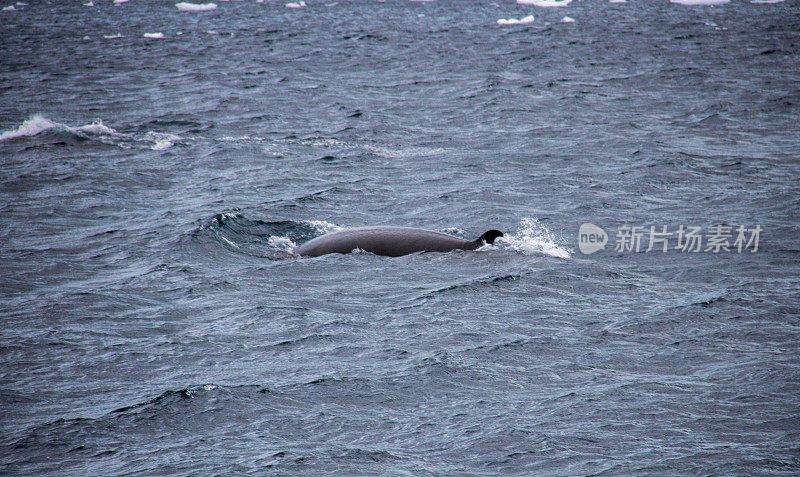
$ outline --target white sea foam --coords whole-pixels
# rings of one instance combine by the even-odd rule
[[[94,5],[95,4],[91,1],[82,5],[89,7],[93,7]]]
[[[627,3],[627,0],[609,0],[610,3]]]
[[[164,38],[164,34],[160,32],[153,32],[151,33],[144,33],[143,37],[147,38],[152,39],[162,39]]]
[[[523,218],[514,234],[507,234],[502,237],[498,237],[495,243],[521,253],[526,254],[542,254],[557,258],[568,259],[572,255],[573,251],[565,246],[558,240],[551,233],[538,219],[532,218]]]
[[[715,23],[710,21],[707,21],[703,23],[707,26],[713,27],[716,30],[727,30],[727,28],[726,27],[722,27]]]
[[[128,2],[130,0],[114,0],[114,4],[119,4]]]
[[[85,132],[86,133],[97,135],[113,135],[117,134],[117,131],[109,127],[105,126],[102,122],[102,120],[98,120],[87,125],[75,128],[71,128],[67,127],[68,130]]]
[[[0,141],[3,141],[28,136],[33,136],[50,129],[56,126],[56,124],[40,115],[35,115],[24,121],[17,129],[0,133]]]
[[[144,140],[150,142],[155,143],[151,147],[152,150],[163,150],[167,149],[173,145],[175,141],[182,139],[180,137],[173,134],[149,131],[145,135]]]
[[[750,3],[755,4],[769,4],[780,3],[784,1],[785,0],[751,0]]]
[[[102,36],[106,39],[115,39],[120,38],[124,35],[117,33],[119,34],[107,35]]]
[[[240,247],[239,245],[232,241],[224,237],[220,236],[220,239],[227,244],[237,249],[241,248]]]
[[[671,3],[679,4],[684,5],[717,5],[729,3],[730,0],[670,0]]]
[[[528,24],[534,22],[534,15],[530,15],[519,19],[512,18],[506,19],[498,19],[497,22],[498,25],[507,25]]]
[[[564,7],[570,4],[573,0],[517,0],[517,4],[527,5],[531,5],[541,7]]]
[[[439,230],[443,233],[444,233],[452,235],[462,236],[464,235],[464,231],[456,227],[449,227],[447,228]]]
[[[565,16],[561,19],[561,23],[573,23],[576,21],[572,18],[567,16]]]
[[[332,232],[342,230],[342,227],[332,223],[321,220],[306,220],[302,222],[311,226],[318,232],[323,234]]]
[[[301,2],[293,2],[287,3],[286,2],[285,7],[290,8],[297,8],[306,7],[306,3],[303,1],[299,1]]]
[[[8,5],[10,6],[3,7],[2,10],[5,11],[12,11],[16,10],[16,9],[14,5]]]
[[[281,236],[270,236],[268,240],[268,245],[272,248],[282,251],[292,253],[296,245],[290,238]]]
[[[219,141],[230,142],[248,141],[261,142],[267,139],[262,137],[240,136],[236,137],[230,136],[226,136],[218,139]]]
[[[312,145],[320,147],[329,147],[347,149],[361,149],[388,158],[394,158],[414,156],[426,156],[442,154],[446,150],[442,148],[412,147],[397,149],[364,143],[350,143],[334,139],[314,139]]]
[[[179,11],[189,11],[193,12],[206,11],[214,10],[218,7],[215,3],[195,4],[187,2],[182,2],[174,4]]]
[[[49,130],[71,133],[82,138],[90,139],[124,148],[139,147],[143,146],[155,150],[163,150],[171,147],[174,143],[182,138],[172,134],[150,131],[145,133],[121,133],[114,129],[105,125],[101,119],[82,126],[74,127],[52,121],[40,115],[33,115],[15,129],[0,133],[0,141],[10,140],[18,138],[34,136]]]

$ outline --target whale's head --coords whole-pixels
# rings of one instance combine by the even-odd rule
[[[501,231],[494,229],[488,231],[481,235],[477,241],[488,244],[493,244],[496,238],[504,236],[504,235]]]

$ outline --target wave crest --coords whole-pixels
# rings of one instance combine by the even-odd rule
[[[85,125],[75,127],[53,121],[37,113],[28,119],[15,129],[0,133],[0,142],[36,136],[46,133],[69,136],[79,140],[91,140],[127,149],[138,147],[143,147],[155,150],[165,150],[183,138],[172,134],[153,131],[148,131],[144,133],[122,133],[104,124],[102,120],[97,120]]]

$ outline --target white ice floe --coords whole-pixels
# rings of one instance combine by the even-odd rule
[[[538,6],[539,7],[564,7],[570,4],[573,0],[517,0],[518,4]]]
[[[627,0],[609,0],[610,3],[627,3]]]
[[[124,35],[118,33],[117,34],[107,35],[102,36],[106,39],[115,39],[120,38]]]
[[[567,16],[565,16],[561,19],[561,23],[573,23],[576,21],[572,18]]]
[[[85,3],[82,5],[89,7],[93,7],[94,5],[95,4],[91,1],[87,2],[89,3]]]
[[[144,33],[143,37],[147,38],[152,39],[162,39],[165,37],[163,33],[159,32],[153,32],[151,33]]]
[[[751,0],[750,3],[755,4],[769,4],[780,3],[784,1],[785,0]]]
[[[293,2],[287,3],[286,2],[285,7],[290,8],[297,8],[306,7],[306,3],[303,1],[299,1],[301,2]]]
[[[114,0],[114,4],[119,4],[128,2],[130,0]]]
[[[530,15],[519,19],[512,18],[504,19],[498,19],[497,22],[498,25],[507,25],[528,24],[534,22],[534,15]]]
[[[722,4],[729,3],[730,0],[670,0],[671,3],[679,4],[684,5],[718,5]]]
[[[12,11],[16,10],[16,9],[14,5],[8,5],[10,6],[3,7],[2,10],[5,11]]]
[[[214,3],[197,4],[186,2],[182,2],[174,4],[179,11],[189,11],[193,12],[204,11],[208,11],[216,9],[217,5]]]

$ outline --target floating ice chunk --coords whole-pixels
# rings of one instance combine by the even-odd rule
[[[2,10],[5,11],[12,11],[16,10],[16,9],[14,5],[8,5],[10,6],[3,7]]]
[[[610,3],[627,3],[627,0],[609,0]]]
[[[299,8],[307,6],[305,5],[307,4],[303,1],[299,1],[301,2],[293,2],[287,3],[286,2],[285,7],[290,8]]]
[[[498,25],[509,25],[526,24],[534,22],[534,15],[530,15],[519,19],[512,18],[506,19],[498,19],[497,22]]]
[[[722,4],[729,3],[730,0],[671,0],[669,2],[684,5],[718,5]]]
[[[160,32],[154,32],[152,33],[144,33],[143,37],[147,38],[152,39],[162,39],[164,38],[164,34]]]
[[[518,4],[538,6],[539,7],[564,7],[571,3],[572,0],[517,0]]]
[[[24,6],[28,5],[27,3],[23,2],[17,2],[16,5],[19,6]]]
[[[199,4],[195,4],[187,2],[181,2],[175,4],[175,5],[179,11],[195,11],[193,12],[202,11],[208,11],[216,9],[217,5],[214,3]]]
[[[567,16],[565,16],[561,19],[561,23],[573,23],[576,21],[572,18]]]
[[[93,7],[94,5],[95,4],[91,1],[82,5],[89,7]]]
[[[91,37],[87,35],[88,36],[85,36],[81,39],[86,40],[91,40]]]
[[[784,1],[785,0],[751,0],[750,3],[755,4],[769,4],[780,3]]]
[[[128,2],[130,0],[114,0],[114,4],[119,4]]]
[[[117,34],[109,35],[104,35],[103,37],[106,39],[115,39],[120,38],[124,35],[118,33]]]

